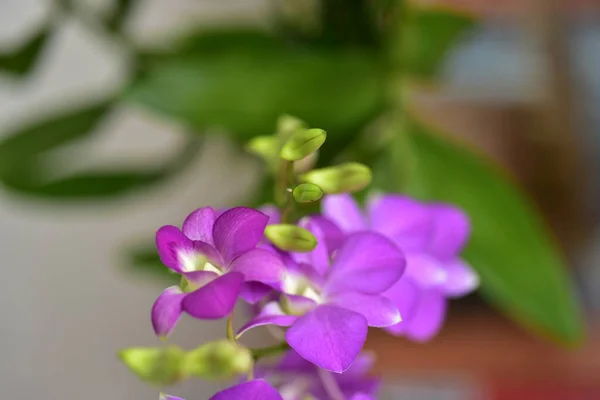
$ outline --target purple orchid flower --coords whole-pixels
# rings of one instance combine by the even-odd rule
[[[265,381],[261,379],[257,379],[255,380],[249,381],[224,390],[212,396],[209,400],[283,400],[282,396],[278,392],[278,391]]]
[[[281,281],[284,270],[284,265],[281,259],[273,252],[257,247],[263,236],[269,218],[261,212],[250,208],[238,207],[227,210],[217,217],[214,210],[208,207],[198,209],[189,215],[184,222],[181,230],[174,226],[164,226],[157,231],[156,240],[159,255],[163,263],[169,268],[185,277],[188,287],[186,291],[177,286],[167,288],[157,299],[152,309],[152,322],[157,335],[166,336],[173,330],[183,311],[196,318],[205,319],[219,319],[231,313],[245,282],[259,282],[271,284]]]
[[[284,255],[287,268],[280,290],[283,294],[276,300],[267,303],[259,313],[240,329],[240,334],[254,327],[265,325],[276,325],[288,328],[285,336],[287,343],[303,358],[326,370],[340,373],[347,370],[361,350],[366,339],[368,326],[381,327],[393,326],[401,320],[398,308],[387,298],[380,294],[399,281],[404,269],[404,258],[402,253],[390,240],[375,232],[360,232],[348,236],[339,248],[331,250],[336,235],[325,235],[326,230],[332,229],[333,224],[324,224],[322,219],[311,219],[304,223],[317,237],[318,245],[311,253]]]
[[[329,195],[323,199],[323,214],[337,224],[347,234],[358,231],[370,230],[378,232],[389,238],[402,249],[406,257],[406,272],[402,278],[383,294],[389,298],[397,305],[404,320],[385,329],[393,334],[405,336],[416,341],[427,341],[439,332],[445,317],[448,298],[460,297],[474,290],[479,284],[478,276],[464,260],[460,259],[459,254],[470,235],[470,224],[467,216],[458,208],[443,204],[425,204],[403,196],[395,195],[387,195],[372,199],[368,204],[364,214],[350,195]]]
[[[323,400],[338,400],[332,397],[326,384],[334,385],[335,393],[349,399],[369,398],[377,393],[380,387],[380,379],[367,375],[373,364],[374,358],[370,353],[360,353],[350,368],[341,374],[332,374],[317,367],[303,358],[293,351],[288,351],[266,376],[273,376],[274,381],[281,382],[277,387],[285,400],[302,400],[307,397]],[[324,383],[323,374],[329,374],[330,381]]]

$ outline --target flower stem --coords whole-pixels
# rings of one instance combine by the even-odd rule
[[[284,352],[289,349],[289,345],[285,342],[281,343],[267,347],[251,349],[251,352],[254,359],[257,360],[267,356],[276,355]]]
[[[230,315],[229,315],[227,319],[226,330],[226,335],[228,340],[232,342],[237,343],[237,340],[233,326],[234,311],[232,311]]]
[[[281,211],[281,224],[289,223],[295,205],[290,186],[293,184],[294,178],[294,167],[293,162],[285,160],[281,160],[278,172],[275,188],[275,200]]]
[[[335,380],[333,376],[330,372],[320,368],[318,370],[319,377],[327,394],[331,400],[345,400],[345,397],[338,384]]]

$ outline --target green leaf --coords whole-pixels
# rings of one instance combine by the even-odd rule
[[[349,162],[333,166],[314,170],[300,176],[300,180],[307,183],[311,183],[320,187],[325,193],[332,194],[360,191],[370,184],[372,179],[372,173],[369,167],[359,163]]]
[[[464,208],[472,220],[473,232],[465,256],[481,276],[481,294],[502,310],[536,331],[568,344],[578,344],[583,338],[582,315],[563,258],[552,239],[544,223],[533,206],[515,185],[486,160],[469,151],[443,139],[421,124],[414,123],[411,128],[411,139],[417,162],[407,188],[409,193],[423,199],[449,202]]]
[[[296,201],[300,203],[309,203],[317,201],[323,196],[323,191],[319,186],[312,184],[308,183],[304,183],[295,187],[293,191],[293,196]]]
[[[238,375],[247,373],[249,369],[253,367],[253,361],[251,352],[246,348],[236,343],[226,340],[220,340],[213,342],[209,342],[186,354],[183,366],[183,370],[186,375],[197,377],[203,379],[220,379],[231,378]]]
[[[266,237],[276,246],[280,249],[285,251],[302,252],[311,252],[317,245],[317,241],[313,234],[308,230],[295,225],[287,224],[275,224],[273,225],[268,225],[265,230]]]
[[[43,30],[29,40],[23,47],[10,54],[0,54],[0,71],[20,76],[28,73],[34,67],[44,48],[50,36],[49,32],[47,30]]]
[[[329,51],[297,48],[264,35],[261,41],[252,36],[253,40],[240,41],[240,35],[213,34],[208,37],[219,46],[203,45],[196,49],[153,68],[144,78],[131,88],[130,98],[160,113],[180,120],[195,128],[218,127],[224,128],[235,134],[237,138],[245,142],[248,138],[271,132],[280,114],[293,114],[313,125],[324,128],[332,135],[340,135],[361,125],[384,106],[384,81],[375,55],[362,51]]]
[[[449,10],[432,8],[422,9],[416,8],[409,13],[402,32],[402,42],[407,72],[415,77],[427,79],[434,76],[454,44],[466,33],[475,26],[475,20],[470,16]]]
[[[90,138],[94,133],[95,129],[110,109],[110,103],[104,103],[35,123],[10,134],[0,142],[0,182],[8,189],[25,195],[49,199],[68,200],[85,200],[105,198],[126,194],[135,189],[156,183],[173,174],[193,160],[201,145],[201,138],[191,137],[176,157],[165,164],[120,171],[88,171],[62,177],[50,177],[54,164],[45,157],[47,152],[68,144]]]
[[[112,30],[116,31],[120,30],[125,22],[129,16],[134,6],[135,6],[136,0],[116,0],[115,8],[114,12],[111,17],[107,22],[108,27]]]
[[[183,350],[175,346],[167,346],[169,347],[154,348],[138,347],[121,350],[118,355],[122,362],[143,381],[157,386],[170,385],[176,383],[185,377],[183,366],[185,354]]]
[[[325,131],[321,129],[309,129],[295,132],[287,141],[281,150],[280,157],[289,161],[297,161],[301,160],[315,152],[324,144],[327,136]]]

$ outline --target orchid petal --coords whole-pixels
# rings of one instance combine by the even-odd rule
[[[359,231],[366,229],[366,221],[359,206],[352,196],[348,194],[338,194],[336,195],[328,195],[323,198],[322,205],[322,209],[323,215],[331,220],[340,228],[347,233]]]
[[[479,276],[464,260],[456,259],[446,263],[444,265],[448,277],[441,289],[446,296],[455,298],[463,296],[475,290],[479,285]]]
[[[350,235],[338,251],[333,263],[326,285],[326,292],[331,293],[349,290],[372,294],[379,294],[393,285],[401,276],[405,267],[405,261],[402,253],[390,240],[375,232],[361,232]]]
[[[412,340],[419,342],[424,342],[433,338],[439,331],[442,327],[446,312],[447,305],[447,301],[443,295],[438,290],[426,290],[421,292],[414,315],[413,315],[406,328],[405,336]]]
[[[283,400],[281,395],[273,387],[263,380],[257,379],[240,384],[224,390],[212,396],[209,400]]]
[[[216,272],[210,271],[194,271],[190,272],[186,272],[182,275],[190,282],[192,286],[198,288],[204,286],[218,278],[220,276]]]
[[[263,206],[258,210],[265,214],[269,218],[268,220],[268,224],[279,224],[281,220],[281,214],[279,210],[276,206],[268,205],[264,205],[266,206]]]
[[[317,366],[329,371],[341,373],[348,369],[362,348],[366,339],[368,327],[366,318],[359,314],[336,306],[322,305],[301,317],[289,328],[286,334],[286,342],[300,355]]]
[[[281,281],[284,273],[285,267],[281,258],[269,251],[261,248],[257,248],[246,252],[235,258],[230,265],[230,271],[234,271],[242,273],[246,281],[254,281],[266,283]]]
[[[259,314],[246,323],[238,332],[238,336],[249,330],[259,326],[272,325],[287,327],[292,325],[299,317],[285,314],[277,302],[270,302],[265,305]]]
[[[351,397],[350,400],[375,400],[375,398],[369,395],[362,393],[358,393]]]
[[[316,225],[320,229],[323,234],[328,250],[330,254],[335,251],[340,247],[344,240],[346,235],[343,232],[334,222],[327,218],[319,215],[315,215],[310,217],[310,221],[312,225]]]
[[[395,325],[384,328],[386,331],[394,335],[401,335],[405,333],[406,329],[417,309],[417,305],[421,289],[410,279],[403,276],[399,281],[382,294],[391,300],[398,309],[403,319],[403,320]]]
[[[193,242],[189,239],[175,226],[168,225],[162,227],[157,231],[155,239],[159,256],[164,265],[177,272],[183,272],[183,267],[180,258],[182,254],[194,254]]]
[[[185,220],[182,226],[183,233],[190,239],[196,241],[200,241],[213,244],[213,229],[216,217],[214,209],[211,207],[202,207],[191,213]]]
[[[354,311],[364,316],[367,320],[369,326],[376,327],[385,327],[394,325],[398,323],[402,320],[398,309],[391,300],[380,295],[371,295],[353,292],[343,292],[336,295],[329,299],[329,303],[347,309]]]
[[[424,253],[420,253],[412,254],[410,253],[406,255],[406,270],[404,276],[411,279],[422,288],[429,288],[438,287],[444,284],[448,278],[448,273],[441,263],[436,259]]]
[[[183,309],[192,316],[199,319],[217,319],[222,318],[230,314],[235,305],[243,283],[243,275],[236,272],[229,272],[202,287],[187,295],[183,302]]]
[[[267,285],[260,282],[245,282],[240,293],[240,297],[250,304],[255,304],[262,300],[267,295],[274,290],[272,287]]]
[[[225,263],[228,263],[236,257],[250,250],[255,248],[263,237],[264,231],[269,219],[269,217],[261,212],[247,207],[237,207],[224,212],[215,222],[213,233],[213,239],[216,247],[223,257]]]
[[[463,211],[458,208],[451,206],[442,204],[430,206],[434,220],[434,226],[433,233],[430,245],[430,251],[437,257],[443,260],[457,256],[467,242],[471,229],[469,218]]]
[[[182,313],[182,302],[186,295],[177,286],[173,286],[166,289],[156,300],[152,308],[151,314],[152,324],[155,332],[157,336],[164,337],[168,336],[173,330],[179,320]]]
[[[294,258],[297,262],[310,264],[319,275],[324,275],[330,264],[329,250],[327,246],[327,243],[324,232],[321,230],[320,226],[308,219],[300,220],[300,226],[310,231],[314,235],[317,240],[317,245],[310,253],[298,253],[294,254]]]
[[[368,212],[370,224],[372,229],[390,238],[404,251],[421,251],[426,250],[430,243],[433,230],[432,213],[427,206],[408,197],[395,195],[387,195],[374,198],[368,203]]]

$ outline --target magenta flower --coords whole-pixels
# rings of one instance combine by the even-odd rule
[[[412,340],[425,341],[433,337],[440,329],[445,318],[447,298],[462,296],[474,290],[478,285],[478,276],[464,260],[460,259],[459,254],[466,242],[470,233],[470,224],[467,216],[458,208],[442,204],[425,204],[400,195],[386,195],[370,201],[364,214],[350,195],[331,195],[325,197],[323,203],[323,214],[338,224],[345,233],[368,230],[379,232],[389,238],[402,249],[406,257],[406,273],[398,282],[383,294],[389,298],[398,306],[403,318],[398,324],[385,328],[390,332],[397,335],[404,335]]]
[[[324,369],[339,373],[348,369],[362,348],[366,338],[368,326],[385,327],[397,324],[400,320],[400,314],[393,302],[380,294],[397,282],[404,270],[404,259],[402,253],[390,240],[375,232],[362,232],[349,235],[339,248],[330,250],[332,239],[325,237],[323,226],[319,218],[306,223],[317,238],[318,246],[312,253],[286,256],[287,271],[280,289],[283,294],[279,299],[266,304],[258,315],[241,328],[240,333],[261,325],[274,325],[289,327],[286,333],[286,341],[300,356]]]
[[[157,299],[152,310],[152,322],[157,335],[166,336],[173,330],[183,311],[196,318],[205,319],[217,319],[228,315],[233,309],[245,282],[259,282],[271,284],[281,281],[284,270],[284,266],[280,258],[272,252],[257,247],[263,236],[268,217],[259,211],[244,207],[238,207],[225,211],[216,219],[214,209],[205,206],[193,212],[186,219],[181,230],[174,226],[164,226],[157,231],[156,240],[159,255],[163,263],[172,270],[184,276],[189,286],[185,292],[180,287],[174,286],[166,289]]]
[[[348,399],[362,398],[357,396],[373,396],[379,391],[380,379],[367,375],[373,364],[374,358],[366,353],[359,354],[350,368],[341,374],[332,374],[326,371],[320,371],[314,364],[310,363],[293,351],[288,351],[266,376],[272,376],[274,381],[281,382],[277,387],[285,400],[302,400],[308,397],[323,400],[333,400],[329,392],[331,388],[325,388],[323,374],[329,374],[331,379],[330,383],[335,386],[334,390]]]
[[[224,390],[212,396],[209,400],[283,400],[282,396],[270,385],[266,381],[259,379],[249,381]]]

